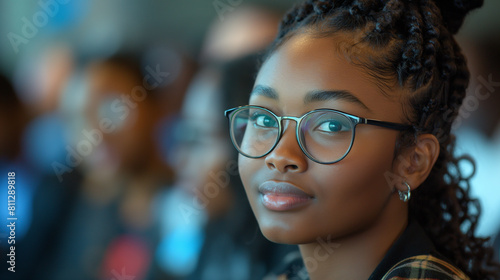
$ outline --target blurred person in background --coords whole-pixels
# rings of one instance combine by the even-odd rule
[[[22,139],[28,120],[27,112],[18,97],[10,81],[7,77],[0,75],[0,175],[2,182],[8,182],[15,188],[9,190],[7,187],[0,192],[0,218],[4,221],[9,221],[8,218],[17,218],[19,221],[14,221],[15,227],[13,228],[17,234],[16,239],[12,240],[7,238],[11,236],[11,231],[10,227],[2,226],[0,229],[0,260],[2,264],[7,264],[11,257],[6,254],[13,254],[15,259],[16,251],[12,252],[11,245],[17,246],[15,242],[19,244],[29,227],[31,216],[31,204],[32,194],[35,188],[34,175],[31,166],[22,149]],[[2,279],[11,272],[3,265],[0,274]],[[14,179],[12,185],[11,180],[9,174],[13,175]],[[15,208],[11,211],[12,204]]]
[[[0,74],[0,154],[0,163],[5,164],[8,162],[14,162],[22,157],[22,143],[23,131],[29,121],[29,117],[26,109],[19,99],[10,80],[6,77]]]
[[[24,56],[24,60],[15,68],[12,87],[7,80],[2,79],[1,125],[2,138],[8,140],[2,144],[2,174],[7,174],[7,170],[16,171],[16,216],[18,220],[16,227],[16,274],[9,273],[9,279],[32,279],[41,268],[41,263],[52,255],[54,246],[59,236],[59,228],[65,224],[67,211],[71,206],[80,177],[78,171],[74,171],[66,177],[64,181],[60,181],[52,168],[52,163],[64,160],[64,148],[66,144],[64,122],[58,110],[58,100],[68,77],[72,71],[72,54],[67,48],[54,45],[33,54]],[[1,193],[2,204],[8,200]],[[0,276],[4,277],[2,269]],[[2,206],[2,210],[8,208]],[[1,258],[3,262],[4,253]]]
[[[179,63],[173,70],[161,56],[167,52],[156,52],[153,56],[117,55],[92,61],[85,69],[82,82],[84,91],[67,93],[85,103],[80,111],[72,114],[84,113],[79,126],[72,122],[70,142],[66,147],[65,158],[58,162],[60,167],[56,172],[61,184],[73,184],[74,193],[69,199],[52,201],[56,205],[40,212],[46,215],[52,213],[51,208],[63,210],[49,218],[55,237],[37,236],[29,239],[41,246],[45,244],[49,249],[32,269],[26,269],[31,275],[39,279],[109,279],[132,276],[136,279],[154,279],[155,273],[152,254],[158,239],[158,221],[152,206],[156,195],[161,189],[169,186],[173,179],[173,171],[161,155],[159,133],[162,121],[174,114],[182,100],[192,69],[188,60],[177,54]],[[70,179],[77,170],[83,172],[81,180],[75,181]],[[64,206],[69,202],[68,207],[59,207],[60,201]],[[78,87],[68,91],[83,89]]]
[[[89,97],[85,112],[90,133],[96,144],[94,152],[86,161],[81,208],[94,212],[103,219],[94,219],[88,226],[89,232],[99,228],[99,235],[93,234],[93,239],[87,239],[88,245],[83,248],[88,261],[99,262],[91,266],[96,269],[94,277],[111,278],[117,273],[131,275],[143,280],[150,266],[151,252],[157,238],[150,205],[159,189],[169,185],[173,175],[171,169],[161,158],[154,136],[154,128],[163,113],[158,106],[155,93],[148,88],[148,82],[152,86],[153,81],[146,81],[140,60],[132,55],[116,55],[107,59],[95,61],[87,68]],[[73,238],[82,229],[74,228],[74,232],[67,235]],[[83,217],[76,216],[76,220],[86,220],[87,213]]]
[[[226,16],[223,21],[216,21],[209,30],[200,57],[202,67],[195,77],[189,88],[182,110],[181,119],[175,132],[179,143],[172,159],[176,166],[177,178],[174,188],[165,198],[165,219],[171,223],[165,228],[161,249],[157,254],[162,257],[160,262],[163,269],[177,274],[180,279],[260,279],[281,260],[286,253],[296,250],[295,246],[274,245],[267,241],[260,233],[247,201],[237,173],[236,155],[226,137],[227,129],[223,115],[220,113],[227,104],[236,104],[234,100],[247,100],[252,87],[258,58],[254,53],[262,51],[272,39],[276,31],[279,17],[273,13],[261,8],[251,7],[239,7],[239,9]]]
[[[95,153],[88,159],[86,166],[87,179],[90,187],[89,192],[97,191],[96,199],[107,200],[105,188],[112,189],[107,180],[115,182],[122,181],[136,185],[142,185],[141,190],[147,187],[154,188],[171,182],[174,173],[161,156],[155,137],[155,128],[164,114],[173,113],[164,111],[163,102],[158,102],[161,95],[151,89],[159,83],[151,76],[151,80],[145,78],[147,74],[138,60],[131,55],[117,55],[104,60],[91,63],[87,70],[89,96],[85,112],[88,123],[88,134],[93,136],[98,143],[101,138],[102,142],[96,145]],[[166,71],[164,77],[158,76],[157,79],[166,79],[168,76]],[[92,182],[95,178],[97,185]]]
[[[7,182],[8,173],[13,172],[17,174],[14,186],[14,195],[8,199],[8,194],[7,189],[0,191],[0,217],[6,221],[10,217],[8,207],[8,200],[15,201],[17,196],[17,207],[14,212],[19,219],[16,229],[18,239],[22,239],[29,227],[31,216],[31,198],[34,191],[37,177],[33,169],[32,165],[23,148],[22,141],[26,127],[29,121],[30,117],[24,105],[19,99],[10,80],[6,77],[0,74],[0,178],[2,178],[3,182]],[[9,235],[10,231],[6,226],[0,228],[0,236],[5,237]],[[9,248],[7,242],[0,244],[2,248]],[[6,255],[2,254],[1,258],[4,259]]]
[[[156,195],[164,188],[171,185],[174,173],[160,152],[161,145],[158,135],[159,125],[174,114],[179,107],[192,71],[191,65],[186,58],[175,52],[156,49],[156,53],[144,53],[142,61],[129,56],[115,56],[104,61],[91,64],[88,70],[89,76],[88,84],[90,93],[87,114],[92,127],[102,127],[104,119],[111,120],[113,125],[110,132],[103,131],[103,140],[93,157],[89,158],[87,175],[84,190],[85,194],[96,203],[106,205],[118,219],[120,231],[115,232],[103,255],[100,274],[108,278],[123,273],[142,279],[149,277],[156,277],[153,268],[153,253],[157,245],[158,223],[153,206]],[[168,61],[168,54],[174,57]]]

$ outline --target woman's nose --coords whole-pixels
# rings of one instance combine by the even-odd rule
[[[288,120],[280,139],[275,148],[266,156],[265,161],[268,167],[268,168],[277,170],[281,173],[292,172],[298,173],[306,171],[308,166],[308,161],[307,157],[300,148],[296,135],[296,126],[298,124],[294,121]],[[295,126],[290,124],[295,123]]]

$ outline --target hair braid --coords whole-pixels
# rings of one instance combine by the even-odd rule
[[[314,0],[308,0],[299,4],[295,4],[297,5],[287,13],[284,16],[280,24],[277,39],[282,38],[289,33],[290,29],[296,28],[296,25],[306,18],[314,9],[313,4]]]
[[[369,42],[372,46],[376,47],[385,46],[392,38],[393,34],[392,32],[403,15],[404,5],[400,0],[390,0],[382,7],[381,11],[373,9],[369,16],[374,19],[374,23],[371,23],[372,27],[368,32],[366,32],[365,40]]]
[[[438,9],[436,5],[430,0],[422,0],[422,6],[421,8],[424,26],[424,34],[423,32],[424,40],[423,66],[425,70],[422,79],[426,85],[434,75],[434,70],[436,66],[436,55],[437,51],[440,47],[439,39],[440,35],[439,24],[440,21]]]
[[[407,37],[405,46],[403,47],[403,51],[401,57],[402,60],[398,67],[399,79],[401,84],[408,80],[411,76],[411,87],[414,89],[421,86],[421,80],[418,74],[422,67],[421,59],[422,57],[422,46],[423,42],[422,29],[422,18],[415,4],[411,3],[410,4],[405,16],[406,17]]]
[[[344,1],[344,5],[342,5],[338,16],[334,18],[334,25],[341,25],[343,30],[354,30],[360,27],[365,25],[367,21],[367,18],[364,13],[365,13],[364,6],[360,4],[360,1]]]
[[[300,9],[295,18],[295,22],[300,22],[302,21],[314,11],[314,0],[309,0],[305,2],[305,4],[302,9]]]
[[[395,26],[397,21],[401,18],[404,9],[404,5],[401,1],[397,0],[389,0],[384,6],[377,19],[373,32],[381,33],[385,30],[392,31]]]
[[[320,0],[315,2],[313,7],[314,11],[317,15],[324,16],[328,16],[333,9],[335,4],[331,1],[324,0]]]

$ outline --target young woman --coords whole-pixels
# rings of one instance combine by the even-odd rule
[[[282,21],[279,34],[259,70],[250,99],[250,105],[227,110],[232,142],[239,152],[239,171],[249,200],[262,232],[269,240],[280,243],[298,244],[309,279],[491,279],[497,277],[490,250],[484,246],[486,241],[474,235],[479,213],[478,201],[470,198],[468,180],[459,171],[458,158],[454,157],[454,138],[450,131],[468,86],[469,74],[464,57],[453,37],[468,11],[481,5],[483,1],[391,0],[338,0],[334,1],[307,1],[291,10]],[[306,275],[292,275],[300,269],[291,266],[279,279],[305,279]]]

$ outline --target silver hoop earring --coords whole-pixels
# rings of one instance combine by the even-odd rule
[[[411,188],[409,184],[405,181],[403,183],[407,188],[408,190],[405,192],[398,190],[399,197],[401,201],[406,202],[410,199],[411,193]]]

